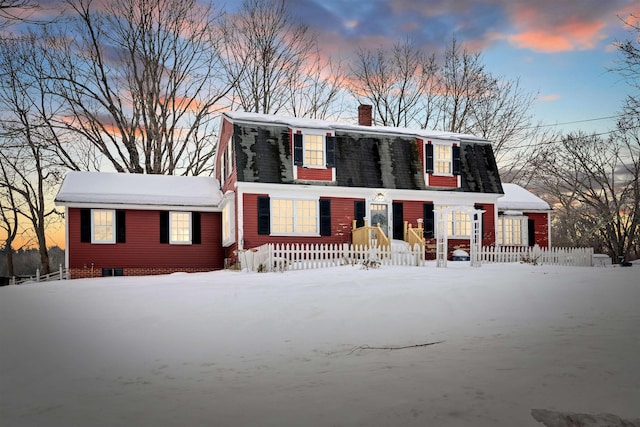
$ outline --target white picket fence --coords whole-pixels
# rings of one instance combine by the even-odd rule
[[[59,280],[67,280],[70,278],[68,269],[64,269],[60,263],[58,271],[44,275],[40,275],[40,269],[37,267],[35,276],[31,276],[26,278],[17,279],[15,276],[10,279],[10,284],[15,285],[21,284],[29,282],[39,282]]]
[[[480,262],[485,263],[518,262],[528,262],[536,264],[572,266],[592,266],[594,252],[593,248],[542,248],[537,246],[529,247],[508,247],[491,246],[487,247],[482,247],[479,256]]]
[[[313,269],[344,265],[359,264],[366,266],[390,265],[419,266],[425,265],[424,253],[418,245],[413,250],[407,245],[392,245],[387,248],[370,248],[363,246],[358,246],[346,244],[268,244],[238,253],[238,258],[242,269],[252,271],[276,271]]]

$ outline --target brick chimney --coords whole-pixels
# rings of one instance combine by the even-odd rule
[[[362,126],[372,126],[372,105],[360,104],[358,108],[358,124]]]

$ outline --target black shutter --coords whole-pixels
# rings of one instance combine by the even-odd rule
[[[320,199],[319,202],[320,231],[320,236],[331,236],[331,203],[330,199]]]
[[[481,225],[481,230],[482,236],[481,234],[481,239],[484,239],[485,231],[485,216],[486,212],[481,215],[481,221],[480,227]],[[478,210],[484,210],[484,205],[478,204],[474,204],[474,208]],[[474,214],[474,220],[476,220],[478,215],[480,215],[481,214]]]
[[[262,196],[258,198],[258,235],[270,235],[270,201],[269,197]]]
[[[535,221],[532,219],[528,219],[528,246],[534,246],[536,242],[535,241]]]
[[[433,145],[431,144],[425,144],[425,173],[433,173],[434,171],[433,147]]]
[[[116,210],[116,243],[126,243],[126,215],[124,210]]]
[[[425,238],[434,238],[434,203],[425,203],[424,206],[424,222],[423,220],[424,231],[423,233]]]
[[[356,227],[360,227],[364,226],[364,218],[366,214],[366,205],[364,200],[356,200],[354,203],[354,218],[356,221]]]
[[[461,164],[460,155],[461,151],[460,146],[454,146],[452,147],[453,167],[453,175],[460,175],[460,170]]]
[[[393,238],[399,240],[404,240],[404,231],[403,208],[403,204],[400,202],[393,202],[392,206],[393,218]]]
[[[294,145],[294,164],[300,166],[304,165],[303,164],[303,135],[301,134],[297,134],[297,133],[293,135]]]
[[[192,244],[201,244],[201,216],[200,212],[192,212],[191,216],[192,226]]]
[[[333,136],[326,136],[326,167],[331,168],[335,167],[335,149],[337,137]]]
[[[164,243],[168,244],[169,242],[169,212],[167,211],[161,211],[160,214],[160,243]]]
[[[91,242],[91,209],[80,209],[80,242]]]

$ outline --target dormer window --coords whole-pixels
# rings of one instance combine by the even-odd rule
[[[452,173],[452,150],[450,146],[437,144],[435,146],[434,161],[435,165],[434,172],[435,174],[448,175]]]
[[[449,143],[436,143],[429,142],[425,144],[425,173],[430,174],[451,176],[460,174],[460,146]]]
[[[294,165],[309,168],[331,168],[335,167],[335,147],[336,137],[329,134],[324,135],[318,131],[314,132],[303,132],[299,131],[293,134],[294,156]]]
[[[304,157],[304,166],[311,167],[325,167],[324,154],[324,137],[321,135],[303,135],[304,143],[303,141]]]

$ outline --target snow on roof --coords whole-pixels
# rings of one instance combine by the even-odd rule
[[[224,115],[235,121],[239,121],[265,123],[285,125],[293,128],[302,129],[320,129],[371,133],[400,134],[416,136],[423,138],[428,138],[452,140],[458,141],[463,140],[488,143],[488,141],[473,135],[423,129],[416,129],[396,127],[380,126],[368,126],[356,125],[347,123],[304,118],[281,116],[256,113],[252,113],[233,111],[224,113]]]
[[[54,201],[60,205],[67,205],[91,203],[110,204],[183,206],[204,207],[212,208],[217,206],[223,197],[216,179],[209,177],[178,176],[119,173],[82,172],[72,171],[67,174]]]
[[[499,198],[497,204],[499,210],[550,210],[549,204],[522,187],[518,185],[509,183],[503,183],[504,196]]]

